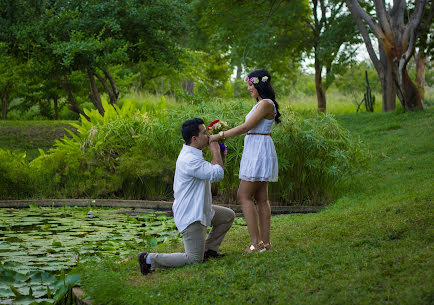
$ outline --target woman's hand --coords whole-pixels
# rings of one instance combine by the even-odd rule
[[[209,140],[210,144],[212,142],[217,142],[220,138],[221,137],[217,134],[213,135],[210,135]]]

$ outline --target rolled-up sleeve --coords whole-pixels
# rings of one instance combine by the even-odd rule
[[[195,159],[190,162],[189,171],[190,175],[191,175],[199,179],[205,180],[209,180],[211,182],[216,182],[222,180],[224,176],[224,171],[222,167],[220,165],[216,164],[212,164],[202,159]]]

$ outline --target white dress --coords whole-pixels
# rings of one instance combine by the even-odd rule
[[[240,165],[239,178],[246,181],[265,181],[274,182],[278,181],[278,160],[274,144],[271,136],[262,134],[270,134],[272,130],[272,125],[274,120],[263,119],[256,127],[248,131],[247,135],[245,136],[243,153]],[[245,120],[247,121],[256,109],[259,104],[258,102],[247,115]],[[275,107],[273,102],[267,98],[260,102],[270,102]]]

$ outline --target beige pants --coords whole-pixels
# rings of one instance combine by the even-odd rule
[[[221,244],[225,235],[232,225],[235,215],[232,209],[214,205],[212,207],[214,208],[215,214],[211,222],[211,231],[206,238],[207,227],[203,225],[198,221],[191,224],[184,230],[181,232],[184,242],[185,253],[151,253],[149,254],[151,262],[153,268],[164,267],[177,267],[189,264],[197,263],[203,261],[204,250],[207,249],[217,251]]]

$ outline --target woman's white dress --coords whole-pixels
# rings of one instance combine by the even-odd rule
[[[274,120],[263,119],[258,125],[249,131],[244,140],[244,146],[243,153],[240,165],[239,178],[246,181],[263,181],[274,182],[278,181],[278,160],[274,144],[271,136],[261,134],[270,134],[272,130],[272,125]],[[254,112],[259,104],[258,102],[247,115],[246,122]],[[275,107],[273,102],[269,99],[265,99],[260,102],[270,102]],[[250,133],[257,133],[255,134],[248,134]]]

